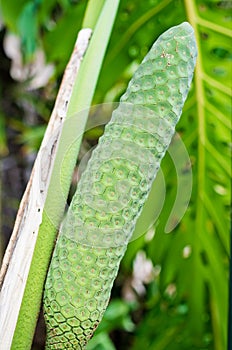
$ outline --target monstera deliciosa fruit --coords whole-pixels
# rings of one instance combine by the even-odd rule
[[[184,23],[170,29],[159,37],[136,71],[128,87],[104,132],[78,184],[77,189],[59,233],[46,281],[44,296],[44,312],[47,329],[47,349],[83,349],[101,320],[108,303],[112,286],[122,259],[144,204],[147,198],[161,161],[171,141],[191,84],[197,53],[193,30],[189,23]]]

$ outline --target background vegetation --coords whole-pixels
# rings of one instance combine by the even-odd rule
[[[118,101],[134,71],[157,37],[168,28],[187,20],[194,26],[199,50],[198,64],[193,85],[188,98],[178,130],[187,148],[192,163],[193,185],[191,200],[184,218],[171,233],[165,234],[165,226],[176,195],[177,177],[169,154],[162,163],[162,170],[165,176],[166,192],[165,202],[161,213],[153,228],[147,233],[130,244],[113,289],[110,305],[100,326],[87,349],[114,349],[183,350],[204,349],[225,350],[227,341],[229,248],[229,235],[231,124],[231,33],[231,2],[210,0],[152,0],[142,1],[122,0],[95,93],[93,104]],[[1,232],[1,256],[12,229],[19,202],[29,177],[32,165],[52,109],[62,75],[73,48],[77,33],[80,28],[87,2],[83,0],[16,1],[2,0],[0,10],[1,21],[0,80],[0,150]],[[101,130],[97,129],[85,135],[83,143],[83,153],[96,143]],[[44,339],[43,323],[41,318],[32,349],[43,349]]]

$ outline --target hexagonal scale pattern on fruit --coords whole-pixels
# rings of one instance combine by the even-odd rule
[[[120,262],[125,252],[126,248],[160,165],[161,160],[171,140],[191,83],[197,52],[192,28],[189,24],[184,23],[169,30],[159,37],[135,73],[128,87],[104,132],[81,178],[59,235],[48,274],[44,296],[44,312],[47,328],[47,349],[83,349],[101,320],[108,303],[113,282],[117,274]]]

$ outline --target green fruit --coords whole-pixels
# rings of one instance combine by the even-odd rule
[[[59,234],[47,278],[44,295],[44,312],[47,328],[47,349],[83,349],[101,320],[108,303],[112,286],[118,271],[119,265],[133,232],[136,223],[148,195],[162,159],[175,131],[175,126],[179,119],[192,79],[197,53],[193,30],[187,22],[169,30],[159,37],[135,73],[128,87],[104,132],[82,176]]]

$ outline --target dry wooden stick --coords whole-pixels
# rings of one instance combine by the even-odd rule
[[[10,333],[9,327],[16,327],[9,319],[12,307],[14,308],[14,313],[18,313],[23,295],[36,242],[42,218],[43,210],[48,190],[50,177],[53,169],[53,165],[56,154],[58,141],[61,133],[74,83],[80,65],[87,48],[92,31],[91,29],[85,28],[79,32],[70,60],[66,68],[51,117],[39,151],[26,189],[20,204],[11,238],[5,253],[0,273],[0,327],[3,333]],[[11,305],[8,304],[11,300]]]

